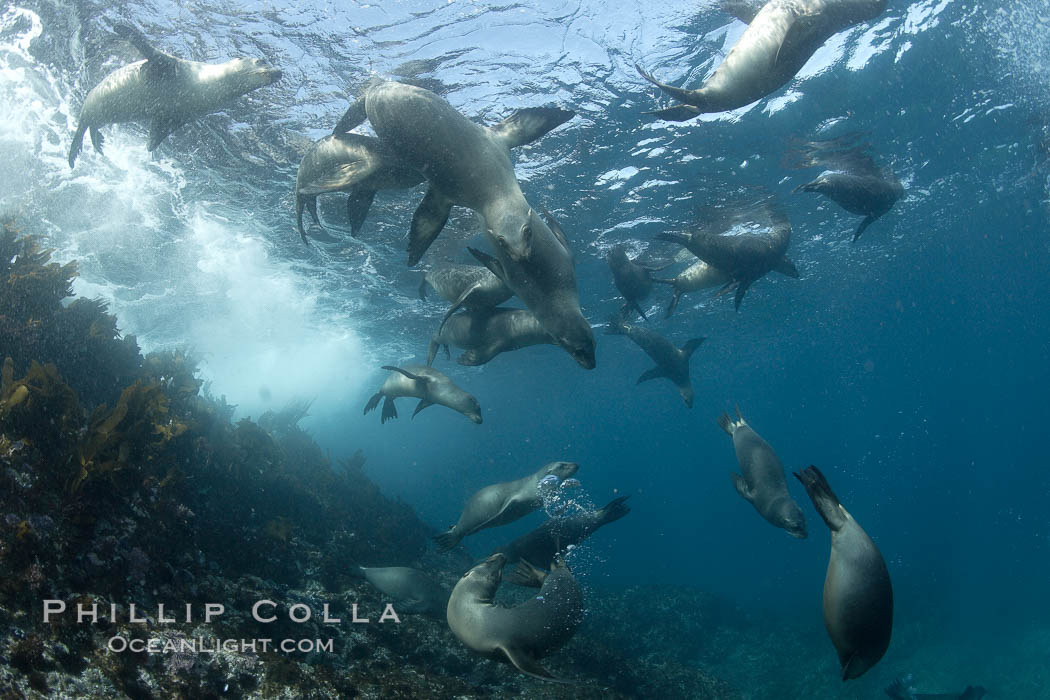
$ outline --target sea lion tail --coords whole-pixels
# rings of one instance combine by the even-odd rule
[[[68,161],[71,169],[74,167],[75,161],[81,151],[85,134],[88,128],[87,124],[81,121],[74,136],[70,149],[68,157]]]
[[[433,536],[432,538],[436,543],[438,552],[443,553],[449,551],[458,545],[462,538],[457,535],[455,525],[447,531]]]
[[[511,583],[525,587],[540,588],[545,580],[547,573],[533,565],[526,560],[521,559],[514,571],[506,578]]]
[[[625,503],[629,496],[622,496],[615,499],[602,508],[599,513],[599,526],[607,524],[623,517],[630,512],[630,509]]]
[[[383,396],[382,392],[378,392],[372,396],[366,404],[364,408],[363,414],[366,414],[374,410],[378,406],[379,402]]]
[[[794,474],[804,486],[813,503],[815,508],[832,531],[838,531],[845,522],[845,517],[839,500],[832,490],[825,477],[817,467],[812,465],[801,472],[795,472]]]

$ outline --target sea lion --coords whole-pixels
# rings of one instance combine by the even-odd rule
[[[425,272],[419,286],[419,294],[421,301],[426,299],[426,288],[428,284],[436,290],[441,297],[452,304],[443,317],[438,333],[440,333],[448,319],[460,308],[464,307],[471,310],[492,308],[510,299],[514,295],[507,285],[485,266],[474,265],[452,264]]]
[[[433,536],[440,552],[448,551],[458,545],[462,539],[483,529],[499,526],[515,521],[541,507],[543,503],[543,495],[541,491],[541,481],[552,475],[559,481],[572,477],[578,469],[578,463],[557,461],[549,463],[531,475],[512,481],[499,483],[487,486],[474,493],[469,499],[460,516],[458,522],[443,533]]]
[[[510,288],[538,318],[543,326],[576,361],[588,370],[595,366],[595,342],[591,328],[580,310],[572,252],[563,231],[544,222],[523,197],[510,160],[510,148],[531,142],[574,116],[572,111],[550,108],[521,109],[491,129],[471,122],[434,92],[392,81],[371,85],[348,110],[338,127],[342,132],[368,119],[377,134],[406,161],[426,174],[429,188],[413,217],[409,246],[409,265],[416,264],[444,226],[453,204],[464,206],[482,215],[486,235],[497,251],[495,257],[470,248],[471,253]]]
[[[682,103],[669,108],[650,112],[660,118],[673,121],[685,121],[703,113],[721,112],[742,107],[769,95],[791,80],[822,44],[833,35],[857,23],[874,19],[886,9],[887,0],[770,0],[751,19],[748,27],[723,61],[698,90],[688,90],[663,84],[636,64],[636,68],[642,77]],[[749,16],[750,10],[746,5],[734,4],[729,7],[743,20]]]
[[[393,400],[400,397],[415,397],[420,399],[412,417],[431,405],[438,404],[443,405],[461,413],[477,425],[482,423],[481,408],[476,398],[459,388],[444,374],[429,367],[411,365],[404,368],[385,366],[381,368],[391,372],[377,393],[370,398],[364,409],[365,414],[375,409],[381,398],[385,398],[381,415],[381,424],[398,416]]]
[[[804,486],[816,509],[831,530],[831,552],[823,592],[823,611],[826,630],[837,651],[842,669],[842,680],[858,678],[879,661],[888,649],[892,630],[893,597],[890,579],[883,557],[872,540],[840,503],[822,473],[813,465],[796,475]]]
[[[643,373],[637,380],[637,384],[661,377],[666,378],[676,385],[683,400],[689,409],[693,406],[694,392],[691,384],[689,363],[695,350],[705,339],[701,337],[688,340],[680,349],[675,347],[673,343],[654,331],[627,323],[621,318],[614,318],[607,327],[606,334],[626,335],[652,359],[656,362],[657,366]]]
[[[799,273],[793,262],[786,256],[791,234],[791,226],[785,212],[766,198],[738,209],[734,206],[710,207],[711,212],[716,212],[716,220],[700,230],[690,233],[667,232],[657,235],[658,239],[679,243],[703,261],[728,274],[733,279],[724,286],[720,293],[735,289],[735,309],[739,309],[742,300],[751,284],[773,270],[798,279]]]
[[[732,283],[732,277],[726,273],[701,260],[698,260],[674,277],[669,279],[653,278],[653,282],[673,286],[672,298],[665,313],[665,318],[669,318],[676,308],[682,295],[686,293],[712,287],[721,287]]]
[[[864,216],[853,236],[853,241],[857,240],[868,226],[890,210],[904,194],[903,186],[895,175],[887,169],[879,167],[870,153],[868,144],[858,144],[862,134],[852,133],[835,139],[802,143],[793,167],[804,168],[820,166],[826,168],[817,178],[796,188],[794,192],[815,192],[823,194],[851,213]]]
[[[785,530],[794,537],[804,539],[808,535],[804,515],[801,508],[789,493],[783,465],[769,444],[749,426],[738,410],[735,422],[726,412],[719,417],[719,424],[732,438],[737,458],[742,474],[731,473],[733,483],[739,495],[752,504],[762,517],[772,524]]]
[[[127,25],[116,25],[114,31],[132,43],[146,59],[114,70],[89,92],[81,109],[78,125],[69,152],[69,163],[72,168],[81,149],[85,132],[90,131],[92,144],[97,152],[102,153],[103,141],[100,127],[110,124],[128,122],[149,122],[148,150],[152,152],[171,133],[188,122],[223,108],[234,99],[258,88],[270,85],[281,78],[281,71],[270,67],[260,59],[235,59],[219,65],[180,59],[154,49],[139,30]]]
[[[523,309],[495,308],[469,311],[454,315],[432,336],[428,350],[427,363],[430,367],[440,347],[444,347],[447,358],[450,344],[466,350],[457,360],[462,365],[475,366],[487,363],[498,354],[540,344],[556,344],[554,338],[545,330],[531,311]]]
[[[424,180],[423,174],[406,164],[377,138],[353,133],[334,133],[313,144],[302,159],[298,171],[295,191],[297,227],[304,242],[308,241],[302,222],[304,208],[310,212],[315,224],[320,225],[317,213],[317,198],[319,194],[331,192],[346,192],[348,213],[352,236],[356,237],[360,231],[377,190],[412,188]]]
[[[629,258],[623,245],[616,245],[608,251],[606,258],[613,275],[615,285],[626,302],[624,309],[633,308],[647,321],[647,316],[641,305],[652,291],[653,282],[652,273],[664,268],[660,267],[643,265]]]
[[[417,569],[408,567],[368,567],[358,566],[352,568],[351,573],[363,577],[382,593],[390,597],[396,604],[397,612],[440,614],[445,610],[450,594],[449,590],[439,584],[426,573]]]
[[[505,545],[495,549],[493,553],[501,553],[505,555],[508,563],[514,563],[523,559],[535,564],[549,562],[561,551],[570,546],[577,546],[598,529],[605,525],[621,518],[631,511],[625,502],[629,496],[623,496],[617,498],[598,510],[561,517],[550,518],[537,528]]]
[[[913,678],[909,675],[897,679],[885,689],[886,694],[895,700],[980,700],[987,694],[987,690],[980,686],[969,686],[961,693],[919,693],[915,688],[910,686]]]
[[[503,554],[496,553],[468,571],[454,587],[447,606],[447,621],[454,635],[470,649],[487,657],[508,661],[525,674],[547,680],[558,680],[539,663],[539,659],[564,645],[574,634],[583,617],[583,602],[580,587],[563,560],[551,563],[551,572],[543,578],[539,592],[526,602],[511,608],[495,605],[494,598],[501,582],[502,570],[507,560]]]

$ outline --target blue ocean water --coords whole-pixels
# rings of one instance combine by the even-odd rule
[[[696,87],[745,29],[709,3],[556,1],[497,4],[418,0],[392,3],[198,4],[12,3],[0,16],[0,155],[0,209],[37,223],[60,258],[81,261],[76,293],[106,298],[121,324],[146,349],[191,346],[200,356],[211,390],[251,417],[303,397],[315,401],[304,425],[334,457],[364,450],[369,476],[440,530],[455,521],[465,497],[487,483],[516,478],[553,459],[574,460],[588,497],[597,505],[629,493],[632,513],[589,540],[577,571],[592,588],[654,582],[695,585],[794,628],[821,635],[820,600],[828,537],[798,484],[788,484],[810,522],[810,538],[798,542],[764,522],[732,489],[733,449],[715,418],[736,405],[792,470],[816,463],[883,552],[894,583],[898,637],[869,687],[911,670],[951,687],[978,682],[1043,698],[1050,612],[1044,597],[1050,574],[1050,465],[1043,449],[1050,307],[1048,226],[1050,7],[1040,2],[893,1],[884,16],[834,36],[784,89],[749,107],[676,125],[642,116],[664,102],[632,68],[636,61],[665,81]],[[423,189],[379,195],[360,239],[349,239],[341,195],[321,196],[321,216],[343,242],[305,248],[294,231],[293,189],[299,158],[310,142],[325,135],[370,76],[423,79],[465,115],[490,124],[520,107],[550,104],[575,109],[577,118],[514,156],[524,193],[559,216],[574,248],[582,307],[598,336],[598,368],[588,373],[557,347],[542,346],[500,356],[483,368],[436,365],[481,400],[486,421],[479,427],[442,408],[382,425],[360,409],[383,380],[379,365],[420,361],[444,306],[415,297],[420,273],[404,266],[404,235]],[[651,362],[626,339],[600,333],[620,304],[603,256],[613,244],[659,251],[654,236],[695,226],[698,207],[720,202],[733,191],[759,185],[779,195],[793,224],[790,254],[803,273],[800,281],[773,275],[755,283],[739,311],[709,291],[687,295],[672,318],[661,319],[668,289],[653,293],[651,327],[677,341],[706,336],[693,361],[695,405],[689,411],[666,382],[634,383]],[[71,172],[65,158],[83,95],[109,71],[139,57],[106,29],[115,21],[132,21],[166,51],[201,61],[260,54],[285,71],[284,80],[174,134],[152,159],[140,127],[108,127],[105,160],[88,148]],[[792,139],[828,137],[866,131],[876,154],[905,183],[906,197],[851,244],[857,219],[818,195],[790,193],[809,176],[781,163]],[[467,260],[466,245],[485,245],[474,214],[458,209],[423,265]],[[539,524],[539,514],[467,539],[475,556]]]

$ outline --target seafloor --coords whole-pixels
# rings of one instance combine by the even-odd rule
[[[385,497],[363,472],[363,455],[335,464],[298,425],[308,406],[296,405],[249,420],[231,421],[233,407],[208,395],[189,356],[176,352],[141,354],[134,338],[122,336],[101,302],[70,297],[76,266],[54,264],[36,241],[6,223],[0,243],[0,698],[47,697],[90,698],[532,697],[539,698],[868,698],[880,696],[885,673],[842,686],[833,650],[818,624],[790,623],[691,588],[654,585],[586,590],[588,617],[571,643],[544,663],[568,684],[544,683],[472,654],[455,639],[442,618],[405,614],[400,624],[376,622],[385,602],[377,591],[349,573],[355,563],[411,565],[430,571],[450,588],[471,562],[465,554],[437,557],[426,549],[431,530],[408,506]],[[1045,629],[1020,627],[1006,640],[987,640],[997,651],[998,684],[973,674],[992,670],[985,654],[947,650],[951,636],[933,622],[904,618],[896,625],[894,646],[882,664],[952,686],[981,681],[1000,697],[1040,697],[1050,684],[1045,657],[1050,635]],[[116,636],[165,640],[200,639],[332,639],[332,652],[111,653],[106,642]],[[101,618],[118,603],[118,622],[78,623],[71,612],[44,624],[43,600],[99,606]],[[156,604],[195,605],[193,622],[160,623]],[[262,598],[274,601],[282,616],[267,625],[251,619],[251,605]],[[314,610],[312,621],[293,624],[283,613],[296,602]],[[221,602],[227,611],[212,624],[203,624],[203,604]],[[325,625],[317,620],[325,602],[343,623]],[[127,622],[130,602],[146,612],[147,623]],[[354,602],[370,624],[348,622]]]

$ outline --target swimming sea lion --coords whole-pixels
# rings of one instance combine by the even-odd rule
[[[640,383],[661,377],[666,378],[676,385],[683,400],[689,409],[693,406],[694,392],[691,384],[689,365],[693,353],[705,338],[695,338],[686,342],[681,349],[675,347],[673,343],[654,331],[627,323],[621,318],[613,318],[607,329],[607,334],[625,335],[629,338],[657,363],[657,366],[643,373],[635,383]]]
[[[510,160],[510,148],[533,141],[575,115],[572,111],[550,108],[521,109],[491,129],[471,122],[439,96],[427,90],[395,82],[385,82],[368,87],[342,118],[338,130],[345,131],[368,119],[378,136],[429,180],[429,188],[413,217],[409,247],[409,265],[416,264],[446,223],[452,204],[468,207],[481,215],[487,236],[496,250],[496,257],[471,249],[472,253],[521,299],[558,343],[588,370],[595,366],[593,333],[580,308],[571,248],[559,226],[554,230],[537,215],[522,194]]]
[[[725,228],[720,232],[715,231],[722,226],[709,227],[690,233],[666,232],[658,235],[657,239],[677,242],[705,262],[729,275],[733,280],[722,288],[724,292],[735,288],[735,306],[738,310],[742,300],[751,284],[772,270],[796,278],[800,277],[797,268],[786,255],[791,235],[791,226],[785,212],[765,199],[728,214],[730,207],[723,207],[720,215],[725,217]]]
[[[549,463],[531,475],[513,481],[494,484],[484,487],[471,496],[461,514],[457,523],[444,533],[434,536],[440,552],[451,550],[465,537],[481,530],[513,522],[541,507],[544,502],[540,482],[551,475],[560,481],[573,476],[579,467],[577,463],[558,461]]]
[[[685,293],[713,287],[721,287],[732,283],[732,277],[718,269],[701,260],[698,260],[673,278],[667,279],[654,278],[652,282],[671,285],[673,289],[671,301],[665,313],[665,318],[670,318],[677,306],[681,296]]]
[[[385,366],[381,368],[391,372],[377,393],[370,398],[364,409],[365,414],[375,409],[381,398],[385,398],[381,415],[381,424],[398,416],[393,400],[400,397],[415,397],[420,399],[412,417],[431,405],[436,404],[443,405],[463,414],[477,425],[482,423],[481,408],[476,398],[459,388],[444,374],[431,368],[411,365],[404,368]]]
[[[559,560],[551,564],[551,573],[544,577],[539,592],[528,601],[512,608],[502,607],[494,603],[506,557],[498,552],[469,570],[454,587],[447,608],[447,621],[455,636],[470,649],[487,657],[508,661],[525,674],[547,680],[558,680],[539,663],[539,659],[564,645],[574,634],[583,617],[583,602],[580,587],[564,562]]]
[[[889,211],[904,194],[904,188],[895,175],[887,169],[878,166],[869,152],[869,145],[857,143],[862,134],[852,133],[835,139],[802,143],[799,156],[792,167],[801,168],[820,166],[827,169],[817,178],[796,188],[795,192],[815,192],[823,194],[851,213],[864,216],[853,236],[854,242],[870,224]]]
[[[444,347],[446,356],[450,356],[448,346],[453,345],[466,350],[457,360],[462,365],[473,366],[485,364],[498,354],[540,344],[556,344],[552,336],[545,330],[531,311],[523,309],[501,308],[491,308],[464,312],[453,316],[432,336],[428,350],[427,365],[431,365],[439,347]]]
[[[357,566],[351,573],[360,575],[384,594],[390,597],[396,604],[397,612],[440,614],[445,610],[450,592],[424,572],[411,567],[367,567]]]
[[[649,113],[666,120],[685,121],[703,113],[720,112],[743,107],[772,93],[791,80],[816,51],[831,36],[857,23],[874,19],[886,9],[887,0],[770,0],[752,18],[748,27],[723,61],[698,90],[688,90],[663,84],[636,64],[641,76],[684,104]],[[746,6],[735,5],[730,7],[745,18],[750,14]]]
[[[826,629],[837,651],[842,669],[842,680],[858,678],[879,661],[888,649],[892,630],[893,597],[890,579],[884,560],[876,545],[840,503],[821,472],[815,466],[794,475],[803,483],[817,510],[831,530],[831,553],[823,591],[823,612]]]
[[[769,444],[748,425],[737,410],[738,419],[734,421],[726,412],[719,417],[719,424],[732,438],[742,475],[732,473],[731,477],[738,493],[746,500],[770,523],[785,530],[794,537],[801,539],[807,538],[806,522],[801,508],[789,493],[783,465]]]
[[[473,310],[495,307],[511,298],[513,293],[506,284],[485,266],[452,264],[425,272],[419,286],[420,299],[426,299],[426,288],[428,284],[436,290],[441,297],[453,305],[446,311],[438,330],[439,334],[448,320],[461,306]]]
[[[409,167],[377,138],[353,133],[334,133],[314,143],[302,159],[298,170],[296,186],[296,206],[297,226],[303,241],[308,241],[302,223],[304,208],[309,211],[315,223],[320,225],[317,213],[317,195],[330,192],[344,192],[348,194],[347,207],[352,237],[358,235],[377,190],[411,188],[423,181],[424,177],[420,172]]]
[[[904,677],[896,679],[890,686],[885,689],[886,694],[895,700],[980,700],[987,694],[987,690],[980,686],[969,686],[961,693],[918,693],[915,688],[911,687],[912,678],[910,674]]]
[[[595,511],[551,518],[534,530],[493,551],[505,555],[508,563],[514,563],[523,559],[533,564],[540,564],[551,561],[560,552],[570,545],[577,546],[598,529],[605,525],[621,518],[631,511],[625,502],[629,496],[623,496],[615,499],[602,508]]]
[[[259,59],[235,59],[218,65],[180,59],[154,49],[139,30],[127,25],[117,25],[114,31],[132,43],[146,58],[113,71],[88,93],[81,110],[78,126],[69,153],[69,163],[72,168],[81,149],[85,132],[90,130],[92,144],[97,152],[102,153],[103,139],[99,128],[109,124],[138,121],[149,123],[148,151],[152,152],[171,133],[188,122],[223,108],[234,99],[256,89],[272,84],[281,78],[281,71],[271,68]]]
[[[607,252],[607,261],[613,274],[615,286],[626,301],[625,308],[633,308],[647,321],[647,317],[640,303],[645,300],[651,292],[653,283],[652,273],[658,270],[662,267],[647,266],[629,258],[623,245],[616,245]]]

